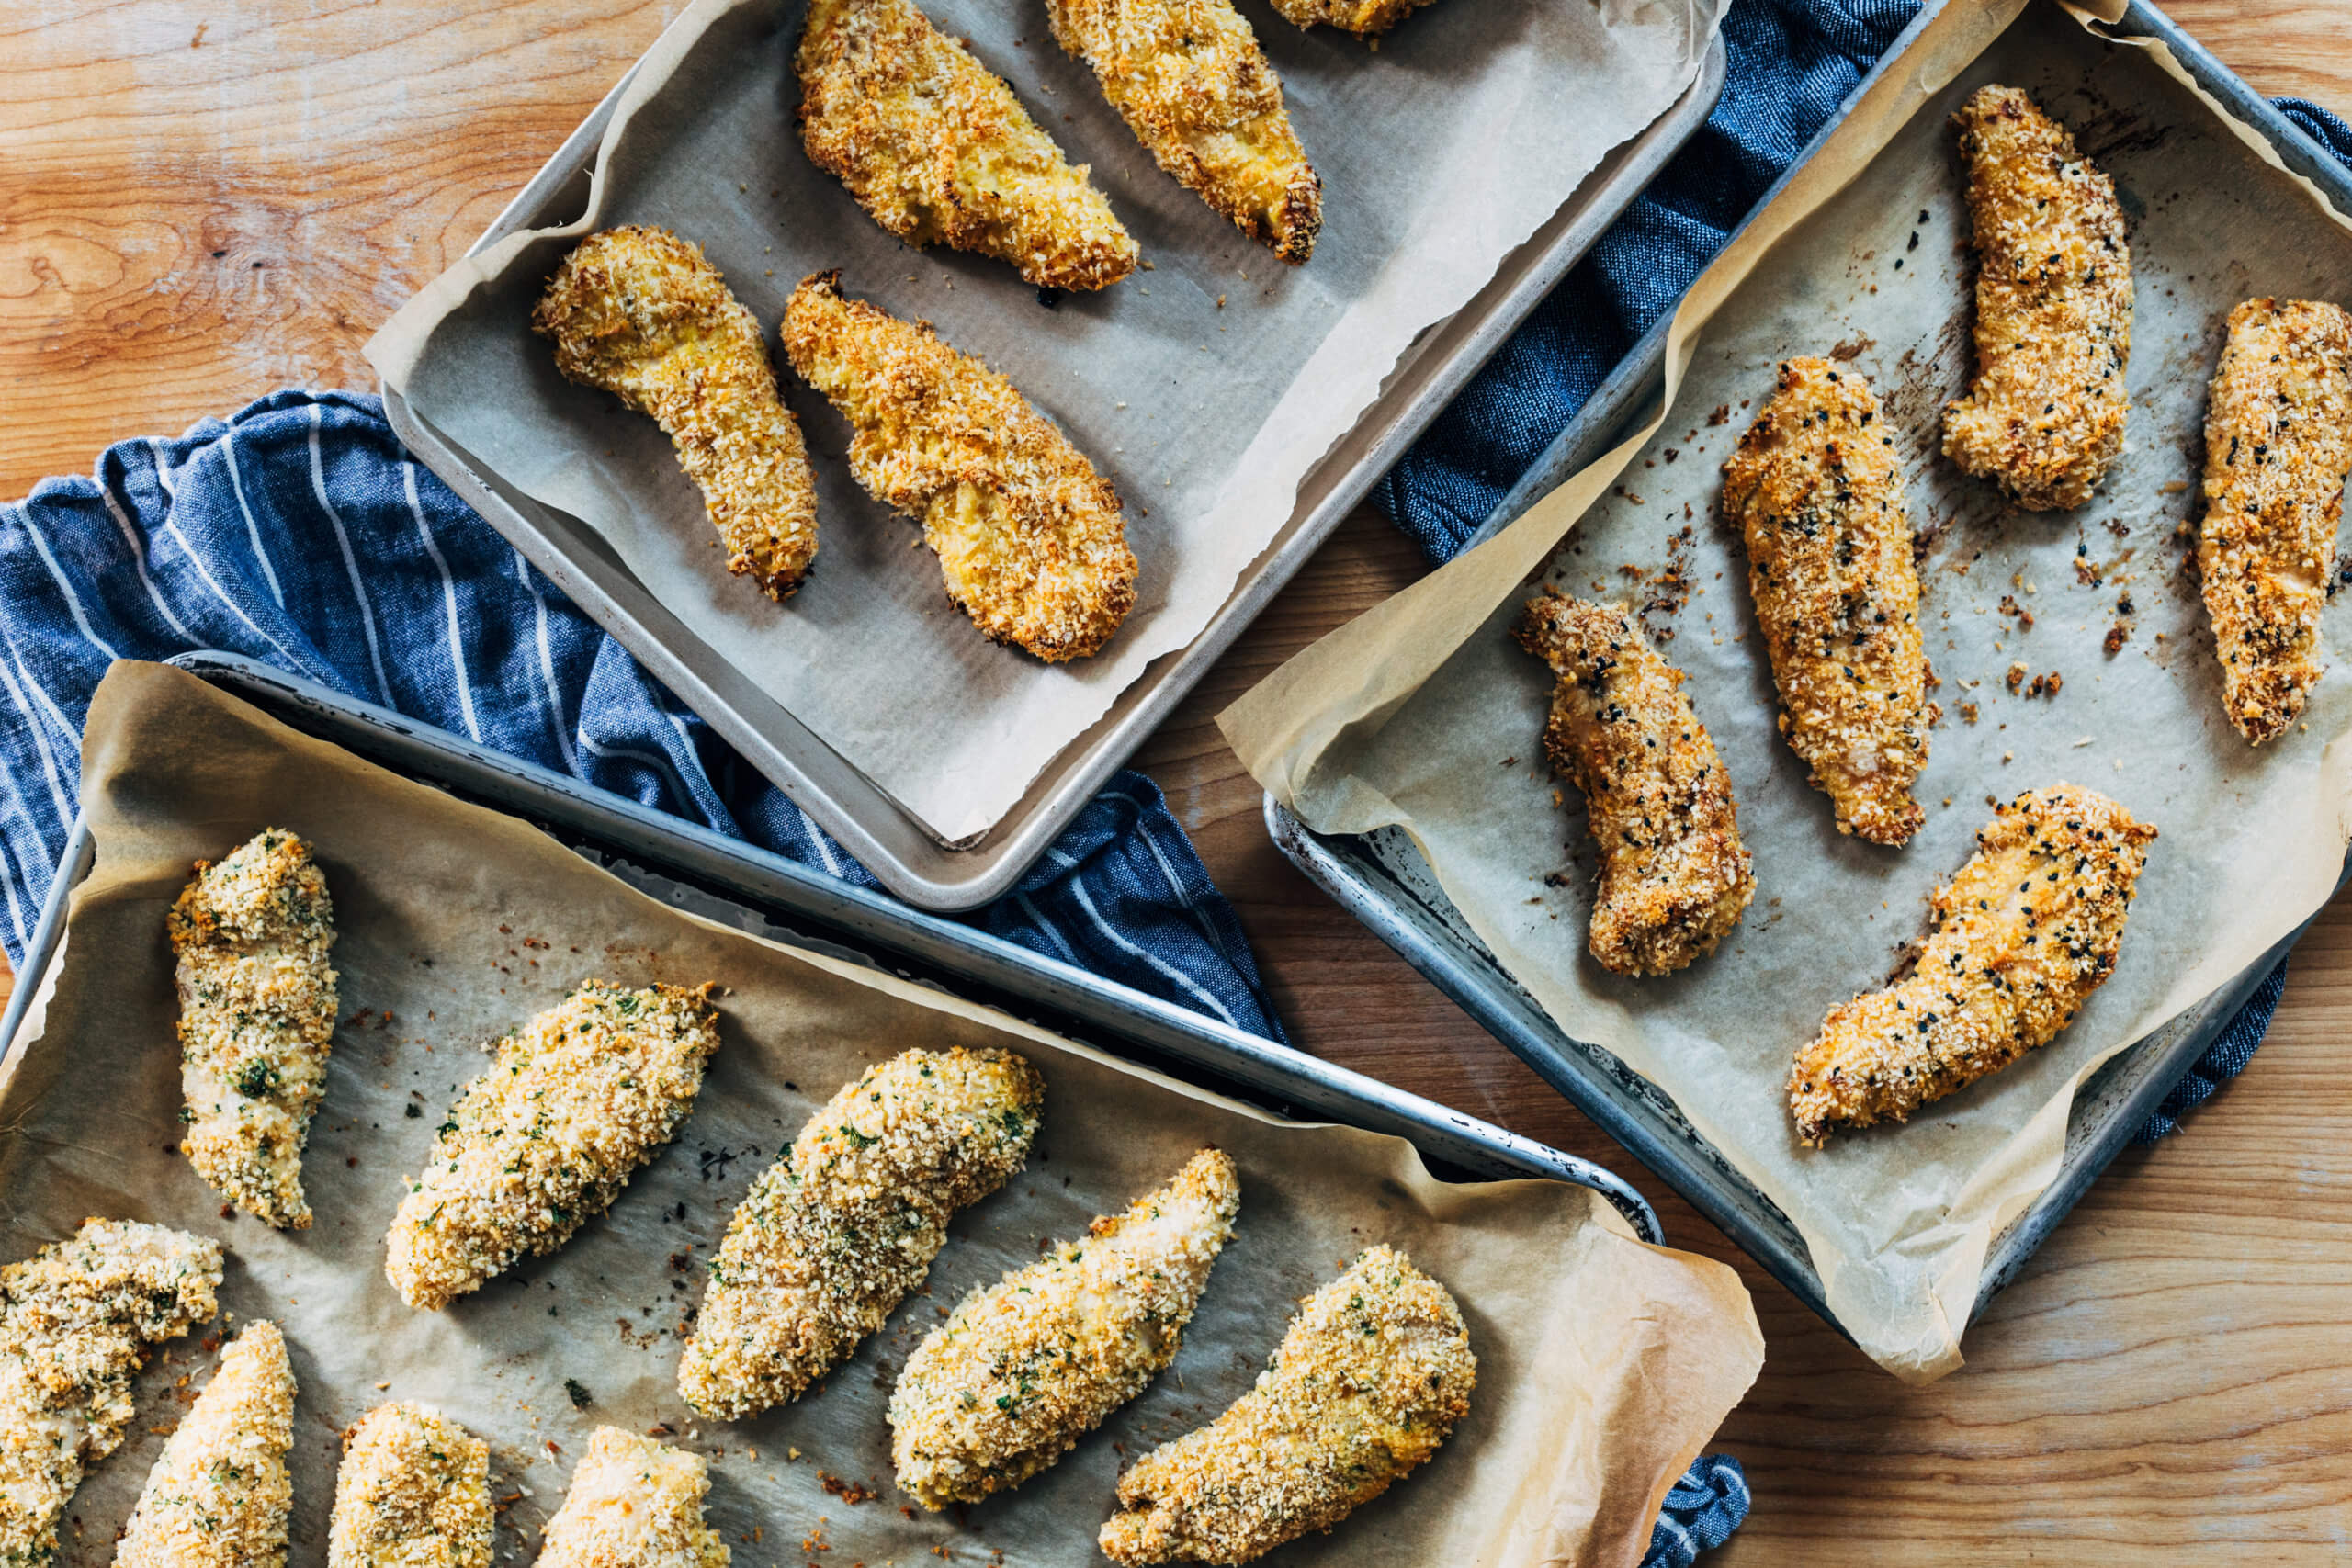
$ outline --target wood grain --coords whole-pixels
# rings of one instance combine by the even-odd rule
[[[1719,1441],[1747,1462],[1757,1508],[1722,1564],[2352,1561],[2352,1100],[2337,1058],[2352,1016],[2352,901],[2331,907],[2300,951],[2278,1022],[2249,1072],[2195,1116],[2188,1135],[2123,1156],[1970,1336],[1966,1370],[1921,1390],[1881,1374],[1280,860],[1258,823],[1259,795],[1215,731],[1213,713],[1295,650],[1416,578],[1422,562],[1396,533],[1370,513],[1351,520],[1154,739],[1143,757],[1239,910],[1292,1036],[1306,1048],[1627,1172],[1658,1204],[1675,1242],[1738,1266],[1755,1294],[1770,1348],[1764,1374]],[[684,0],[19,0],[0,21],[0,496],[19,494],[42,474],[82,470],[110,438],[175,430],[285,383],[371,385],[356,347],[388,310],[468,244]],[[2256,85],[2352,112],[2352,0],[2183,0],[2172,12]]]

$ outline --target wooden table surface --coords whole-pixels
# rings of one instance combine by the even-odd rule
[[[1674,1243],[1736,1264],[1754,1292],[1770,1348],[1762,1378],[1717,1440],[1747,1463],[1757,1503],[1750,1522],[1714,1561],[1732,1568],[1770,1563],[2352,1562],[2352,1104],[2337,1057],[2352,1011],[2352,899],[2332,906],[2300,949],[2277,1024],[2252,1067],[2173,1141],[2125,1154],[1967,1338],[1968,1367],[1931,1387],[1907,1389],[1877,1371],[1296,874],[1266,843],[1252,784],[1215,730],[1213,713],[1288,655],[1414,579],[1420,559],[1369,511],[1351,520],[1154,739],[1143,756],[1243,918],[1286,1022],[1304,1047],[1628,1173],[1657,1204]],[[388,311],[458,254],[667,21],[681,0],[19,0],[0,16],[0,496],[17,496],[44,473],[83,471],[108,440],[181,429],[282,384],[372,386],[357,347]],[[2177,0],[2171,11],[2256,86],[2352,111],[2352,0]]]

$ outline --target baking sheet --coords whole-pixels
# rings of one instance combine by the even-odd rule
[[[1292,513],[1298,481],[1353,423],[1417,333],[1461,308],[1613,147],[1655,120],[1694,78],[1718,19],[1718,0],[1480,0],[1431,6],[1373,50],[1328,28],[1302,34],[1262,7],[1250,12],[1326,188],[1326,224],[1311,264],[1285,269],[1161,173],[1103,100],[1090,70],[1053,44],[1040,6],[934,0],[926,10],[1001,74],[1105,191],[1155,270],[1048,310],[1003,263],[900,247],[800,152],[789,59],[802,12],[797,0],[699,0],[645,59],[600,149],[596,193],[580,223],[511,238],[435,279],[370,342],[370,360],[423,417],[510,483],[589,524],[657,598],[945,843],[970,842],[1003,816],[1049,760],[1091,725],[1154,657],[1188,644]],[[562,382],[526,317],[546,276],[577,234],[618,221],[664,222],[700,243],[746,304],[771,326],[802,276],[839,265],[849,292],[936,323],[948,342],[987,358],[1067,430],[1120,491],[1141,569],[1138,605],[1103,656],[1055,667],[985,643],[948,601],[915,529],[865,496],[847,475],[845,424],[807,388],[786,389],[808,435],[820,486],[820,554],[813,577],[784,607],[728,575],[700,502],[654,425],[600,392]]]
[[[1334,1535],[1289,1549],[1291,1562],[1631,1562],[1664,1491],[1755,1375],[1762,1347],[1744,1291],[1721,1265],[1640,1244],[1598,1194],[1552,1182],[1436,1183],[1401,1139],[1282,1122],[939,994],[683,915],[630,889],[520,821],[459,803],[298,735],[184,672],[119,663],[98,692],[85,739],[84,798],[98,861],[75,897],[57,978],[0,1089],[6,1256],[20,1256],[95,1212],[159,1221],[221,1236],[232,1255],[223,1301],[237,1318],[274,1317],[292,1340],[299,1380],[295,1562],[321,1562],[340,1431],[376,1402],[405,1397],[439,1404],[492,1442],[500,1495],[523,1494],[503,1515],[502,1548],[529,1549],[594,1425],[667,1426],[713,1461],[711,1516],[745,1563],[787,1560],[799,1541],[827,1541],[839,1561],[910,1560],[932,1548],[1029,1564],[1091,1562],[1121,1460],[1207,1418],[1252,1382],[1294,1302],[1372,1239],[1394,1240],[1455,1291],[1482,1364],[1475,1409],[1430,1468]],[[957,1220],[931,1284],[818,1395],[745,1424],[697,1424],[673,1392],[678,1328],[733,1204],[817,1104],[867,1064],[909,1045],[1009,1043],[1038,1063],[1047,1081],[1047,1115],[1027,1172]],[[906,1518],[890,1489],[883,1409],[889,1378],[942,1306],[1162,1179],[1204,1142],[1229,1149],[1244,1174],[1242,1221],[1171,1371],[1054,1470],[1011,1496],[956,1513]],[[722,984],[721,1048],[683,1135],[573,1242],[437,1315],[409,1311],[382,1280],[380,1236],[456,1087],[480,1068],[479,1044],[591,976]],[[215,855],[269,821],[311,838],[337,903],[343,1019],[304,1171],[320,1224],[296,1235],[231,1219],[175,1150],[178,1097],[170,965],[160,920],[196,857]],[[172,1415],[204,1382],[203,1357],[188,1341],[142,1380],[137,1436],[83,1487],[72,1563],[105,1562]]]
[[[1393,822],[1409,832],[1479,936],[1569,1035],[1604,1046],[1665,1089],[1701,1134],[1787,1213],[1805,1238],[1835,1316],[1881,1365],[1914,1380],[1951,1371],[1991,1238],[2052,1181],[2061,1161],[2069,1102],[2089,1071],[2239,972],[2326,899],[2344,853],[2352,684],[2324,681],[2297,732],[2256,753],[2228,728],[2188,555],[2205,393],[2229,307],[2253,294],[2352,298],[2352,249],[2341,220],[2144,50],[2101,42],[2055,6],[1954,5],[1692,292],[1668,347],[1668,412],[1483,547],[1303,655],[1225,715],[1227,732],[1259,777],[1317,831],[1363,832]],[[1777,359],[1830,352],[1873,382],[1901,448],[1914,525],[1925,536],[1922,619],[1943,713],[1918,789],[1928,826],[1899,852],[1837,836],[1825,801],[1774,730],[1775,701],[1732,531],[1717,519],[1721,464],[1770,389]],[[1786,1066],[1834,1003],[1884,982],[1905,946],[1925,933],[1927,893],[1963,862],[1994,799],[2064,779],[2106,790],[2159,829],[2114,976],[2053,1045],[1894,1129],[1846,1136],[1819,1154],[1796,1145],[1784,1105]],[[2116,181],[2130,220],[2138,291],[2126,449],[2093,502],[2072,514],[2018,513],[1936,457],[1941,404],[1965,387],[1973,274],[1948,112],[1984,81],[2019,85],[2058,116]],[[1667,981],[1628,982],[1601,973],[1583,952],[1593,863],[1579,825],[1556,809],[1539,756],[1549,677],[1506,638],[1532,568],[1574,592],[1649,604],[1681,598],[1658,574],[1675,564],[1691,586],[1680,607],[1647,613],[1731,771],[1760,886],[1745,921],[1715,956]],[[2064,680],[2055,697],[2011,694],[2003,678],[2013,661]],[[2331,663],[2344,663],[2343,626],[2330,620]]]

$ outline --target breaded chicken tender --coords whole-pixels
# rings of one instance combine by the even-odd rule
[[[1126,543],[1118,497],[1083,455],[1001,376],[940,341],[928,322],[907,322],[842,293],[834,271],[804,280],[790,299],[784,324],[784,342],[795,370],[831,401],[855,430],[849,455],[853,474],[870,495],[921,523],[940,561],[948,594],[991,641],[1015,644],[1049,663],[1091,656],[1106,645],[1136,602],[1136,560]]]
[[[1281,84],[1249,23],[1228,0],[1046,0],[1054,35],[1066,52],[1086,62],[1095,72],[1108,99],[1166,172],[1203,197],[1210,207],[1289,265],[1303,265],[1312,254],[1322,221],[1321,180],[1309,163],[1283,105]]]
[[[2319,655],[2320,617],[2326,602],[2345,483],[2352,472],[2352,319],[2332,303],[2260,299],[2242,302],[2230,315],[2226,344],[2210,394],[2206,425],[2205,507],[2199,554],[2204,595],[2222,661],[2224,705],[2232,722],[2251,743],[2274,739],[2297,718],[2324,670]]]
[[[1150,1451],[1119,1479],[1121,1508],[1099,1532],[1102,1551],[1121,1565],[1171,1562],[1245,1563],[1310,1530],[1328,1530],[1432,1456],[1468,1408],[1477,1369],[1462,1316],[1452,1295],[1391,1246],[1367,1249],[1349,1269],[1306,1301],[1254,1387],[1209,1425]]]
[[[92,1218],[74,1235],[0,1270],[0,1568],[46,1568],[56,1557],[59,1520],[89,1464],[115,1451],[133,1412],[130,1382],[153,1347],[215,1315],[222,1269],[222,1252],[215,1241],[153,1224]]]
[[[488,1484],[488,1445],[437,1412],[411,1404],[395,1402],[372,1409],[345,1438],[331,1524],[327,1568],[492,1568],[494,1518]]]
[[[780,602],[794,592],[813,563],[818,546],[815,483],[798,422],[781,403],[763,331],[696,245],[664,229],[629,224],[590,235],[563,258],[533,314],[533,330],[553,340],[557,367],[571,380],[615,393],[630,408],[652,416],[672,440],[681,464],[699,489],[728,555],[728,570],[751,577],[770,598]]]
[[[300,1178],[311,1118],[322,1098],[337,1007],[337,974],[327,959],[335,936],[332,901],[309,846],[290,832],[266,828],[216,864],[202,862],[165,919],[176,959],[186,1134],[180,1147],[207,1182],[237,1207],[276,1226],[303,1230],[313,1220]]]
[[[1043,1106],[1044,1082],[1027,1060],[1005,1050],[957,1048],[944,1053],[912,1049],[875,1066],[836,1093],[807,1123],[785,1156],[761,1176],[738,1207],[709,1270],[710,1282],[679,1368],[679,1390],[696,1411],[733,1420],[796,1398],[851,1353],[926,1277],[954,1213],[992,1192],[1024,1165]]]
[[[730,1554],[718,1533],[704,1523],[703,1501],[709,1488],[705,1458],[610,1427],[595,1429],[561,1506],[546,1528],[537,1568],[727,1568]]]
[[[1275,10],[1302,29],[1319,24],[1328,25],[1363,36],[1378,36],[1431,0],[1270,0]]]
[[[1920,590],[1899,468],[1873,393],[1862,378],[1820,358],[1801,357],[1781,364],[1776,390],[1724,466],[1724,515],[1744,531],[1751,593],[1781,702],[1779,728],[1813,772],[1809,783],[1829,795],[1839,829],[1878,844],[1901,845],[1916,832],[1925,815],[1910,790],[1927,758],[1926,661],[1917,615]]]
[[[492,1066],[465,1087],[442,1126],[431,1158],[401,1203],[388,1239],[387,1276],[410,1306],[438,1311],[527,1256],[552,1252],[614,1201],[633,1174],[668,1143],[691,1110],[708,1059],[719,1044],[708,989],[657,985],[637,990],[594,979],[498,1043]]]
[[[933,1510],[1014,1487],[1049,1466],[1172,1362],[1217,1256],[1231,1235],[1239,1201],[1238,1173],[1222,1151],[1204,1148],[1167,1183],[1114,1216],[1097,1218],[1083,1240],[1058,1245],[1041,1261],[968,1294],[908,1359],[888,1402],[893,1461],[899,1487]]]
[[[1075,290],[1101,289],[1128,276],[1137,264],[1138,249],[1081,166],[1073,168],[1003,83],[961,43],[939,31],[911,0],[813,0],[795,61],[803,93],[798,118],[811,162],[842,180],[854,198],[889,232],[918,249],[936,243],[1007,261],[1032,285]]]
[[[1833,1130],[1905,1121],[1912,1111],[1998,1070],[2059,1034],[2114,969],[2129,905],[2155,829],[2141,824],[2116,802],[2086,788],[2064,784],[2020,795],[1978,834],[1978,851],[1930,900],[1936,923],[1909,976],[1882,990],[1859,996],[1829,1011],[1818,1038],[1797,1056],[1788,1089],[1799,1136],[1808,1146],[1823,1147]]]
[[[1543,741],[1552,766],[1587,796],[1589,829],[1602,861],[1590,920],[1589,949],[1602,967],[1627,976],[1673,973],[1711,952],[1754,897],[1752,861],[1740,838],[1731,787],[1710,737],[1680,688],[1684,678],[1657,654],[1625,612],[1547,591],[1531,603],[1516,637],[1528,651],[1546,660],[1558,679]]]
[[[2121,445],[2129,401],[2125,382],[2133,305],[2131,255],[2112,181],[2077,152],[2072,136],[2017,89],[1989,85],[1973,95],[1954,118],[1968,171],[1966,193],[1980,269],[1975,289],[1976,377],[1968,395],[1947,408],[1943,450],[1965,473],[1994,479],[2019,505],[2034,511],[2074,508],[2087,502]]]
[[[135,1507],[114,1559],[118,1568],[285,1568],[292,1488],[287,1466],[297,1389],[282,1334],[273,1323],[254,1321],[228,1346],[211,1380],[167,1440]]]

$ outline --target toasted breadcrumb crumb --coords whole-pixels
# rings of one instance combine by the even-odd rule
[[[488,1485],[488,1445],[435,1410],[396,1402],[372,1409],[345,1438],[331,1525],[328,1568],[490,1568],[492,1559],[494,1517]]]
[[[143,1489],[116,1554],[117,1568],[285,1568],[291,1488],[286,1460],[291,1442],[296,1384],[281,1332],[269,1321],[251,1322],[224,1352],[213,1377],[168,1440]]]
[[[1374,37],[1388,30],[1408,16],[1432,0],[1271,0],[1275,9],[1301,29],[1323,23],[1361,36]]]
[[[703,1502],[709,1486],[704,1458],[606,1426],[595,1429],[562,1504],[545,1529],[537,1568],[727,1568],[731,1554],[718,1533],[704,1523]]]

